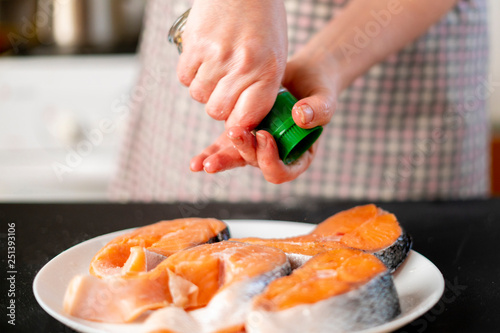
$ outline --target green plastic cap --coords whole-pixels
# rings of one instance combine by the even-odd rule
[[[310,129],[304,129],[296,125],[292,117],[292,109],[297,100],[291,93],[284,89],[281,89],[273,106],[270,112],[256,128],[258,130],[266,130],[274,137],[278,147],[280,157],[285,164],[290,164],[296,160],[312,146],[314,142],[318,139],[324,129],[320,126]]]

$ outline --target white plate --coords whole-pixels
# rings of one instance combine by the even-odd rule
[[[33,288],[36,299],[42,308],[55,319],[78,331],[90,333],[100,333],[107,332],[118,333],[137,332],[141,321],[128,324],[107,324],[88,321],[76,318],[65,314],[62,307],[65,290],[70,280],[77,274],[88,274],[89,263],[97,251],[115,237],[130,230],[120,231],[97,237],[79,244],[63,252],[54,258],[41,269],[34,280]],[[409,323],[429,310],[440,298],[444,290],[444,281],[440,272],[433,263],[415,251],[411,251],[407,259],[394,275],[394,282],[399,295],[402,309],[402,314],[392,321],[382,325],[363,331],[362,333],[375,333],[390,332]],[[256,220],[227,220],[232,237],[265,237],[269,238],[294,236],[310,232],[316,226],[311,224],[292,222]]]

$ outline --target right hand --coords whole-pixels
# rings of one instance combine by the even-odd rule
[[[196,0],[191,10],[183,35],[183,52],[180,57],[177,71],[180,82],[189,87],[191,96],[196,100],[206,105],[206,111],[213,119],[226,121],[226,129],[236,125],[250,130],[256,127],[268,113],[274,103],[286,65],[287,51],[287,34],[286,15],[283,0],[242,1],[236,0]]]

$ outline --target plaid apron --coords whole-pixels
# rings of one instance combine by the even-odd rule
[[[489,180],[487,99],[491,93],[492,85],[487,74],[488,48],[486,0],[462,0],[423,36],[397,53],[371,68],[365,75],[359,78],[340,96],[336,112],[322,134],[316,157],[309,169],[294,181],[279,185],[267,183],[258,169],[251,167],[240,168],[218,174],[194,173],[189,170],[189,161],[222,133],[224,126],[206,115],[203,105],[192,100],[187,89],[178,82],[176,71],[178,56],[176,48],[167,42],[168,31],[173,21],[192,5],[187,0],[175,1],[149,0],[140,49],[141,74],[124,110],[128,113],[128,129],[124,137],[117,174],[110,187],[110,199],[124,201],[179,201],[202,202],[217,200],[232,201],[291,201],[306,197],[335,199],[390,200],[448,199],[483,197],[488,194]],[[333,17],[341,12],[348,0],[286,0],[290,55],[301,47]]]

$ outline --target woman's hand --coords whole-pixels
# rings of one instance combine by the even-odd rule
[[[317,147],[317,142],[296,161],[290,165],[286,165],[280,160],[277,146],[275,141],[271,134],[263,130],[257,132],[255,136],[250,132],[241,127],[236,126],[231,128],[222,135],[215,143],[210,146],[201,154],[192,159],[190,167],[192,171],[199,171],[204,170],[208,173],[215,173],[242,166],[249,165],[260,168],[266,180],[271,183],[278,184],[292,180],[296,178],[305,171],[313,160]]]
[[[340,83],[339,70],[334,59],[325,54],[315,51],[313,47],[307,45],[288,62],[283,80],[283,85],[299,100],[294,106],[292,110],[292,115],[295,122],[298,126],[307,129],[319,126],[323,126],[329,123],[335,110],[337,97],[340,92]]]
[[[285,69],[287,53],[287,36],[286,15],[283,0],[240,1],[236,0],[214,0],[208,1],[198,0],[193,4],[183,35],[183,52],[180,57],[177,71],[180,82],[189,87],[191,96],[196,100],[206,105],[206,111],[213,119],[226,121],[226,128],[237,125],[251,130],[261,122],[273,105]]]
[[[318,143],[316,143],[296,161],[289,165],[285,165],[280,159],[275,140],[268,132],[261,130],[254,135],[248,130],[238,125],[230,128],[212,145],[201,154],[191,160],[191,170],[196,171],[204,170],[209,173],[214,173],[246,165],[250,165],[260,168],[266,180],[276,184],[294,180],[308,168],[314,159]],[[315,59],[310,57],[305,50],[293,58],[287,65],[283,83],[296,97],[303,98],[296,103],[292,111],[294,119],[298,126],[305,128],[311,128],[316,126],[325,125],[330,121],[334,111],[338,85],[335,79],[335,68],[329,59]]]
[[[198,172],[203,170],[208,173],[215,173],[239,167],[245,166],[247,163],[234,146],[227,134],[226,130],[214,143],[209,146],[200,154],[191,159],[190,166],[191,171]]]

